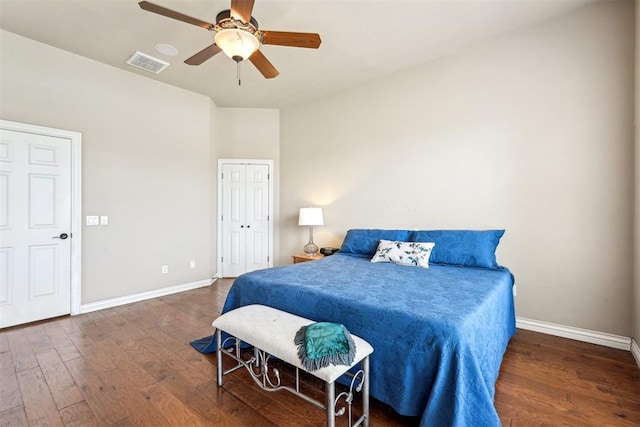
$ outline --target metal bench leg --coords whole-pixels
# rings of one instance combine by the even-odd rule
[[[217,366],[217,384],[219,387],[223,386],[223,377],[222,354],[221,331],[221,330],[217,328],[216,334],[216,338],[217,348],[216,352]]]
[[[335,427],[335,383],[331,383],[325,382],[326,398],[326,407],[327,427]]]
[[[363,386],[362,399],[364,419],[363,423],[364,427],[369,427],[370,412],[369,403],[369,355],[363,359],[362,364],[364,380]]]

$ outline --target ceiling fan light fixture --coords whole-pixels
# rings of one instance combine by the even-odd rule
[[[260,47],[260,43],[257,37],[249,31],[237,28],[230,28],[218,30],[215,36],[215,44],[220,47],[227,56],[237,62],[243,61],[247,59]]]

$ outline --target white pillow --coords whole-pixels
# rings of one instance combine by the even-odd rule
[[[398,241],[380,240],[376,252],[370,262],[389,262],[397,264],[417,266],[425,268],[429,268],[429,258],[435,243],[431,242],[406,242]]]

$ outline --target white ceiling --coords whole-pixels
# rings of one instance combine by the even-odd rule
[[[144,11],[137,4],[137,0],[0,0],[0,28],[122,69],[209,96],[218,106],[279,108],[345,89],[464,49],[468,49],[517,29],[527,27],[595,1],[590,0],[257,0],[252,14],[263,30],[318,32],[323,42],[318,50],[275,46],[262,46],[261,50],[280,72],[278,78],[267,80],[247,61],[241,65],[242,87],[237,86],[235,63],[221,53],[198,67],[186,65],[183,61],[213,42],[213,33],[198,27]],[[157,4],[214,24],[217,12],[229,8],[230,0],[151,0]],[[131,67],[124,62],[137,50],[168,62],[172,65],[158,75]],[[156,43],[168,43],[178,48],[179,55],[170,59],[154,51]]]

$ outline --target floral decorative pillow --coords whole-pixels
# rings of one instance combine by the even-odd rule
[[[406,265],[417,266],[425,268],[429,268],[429,258],[435,243],[431,242],[408,242],[398,241],[380,240],[376,252],[370,262],[389,262],[397,264]]]

